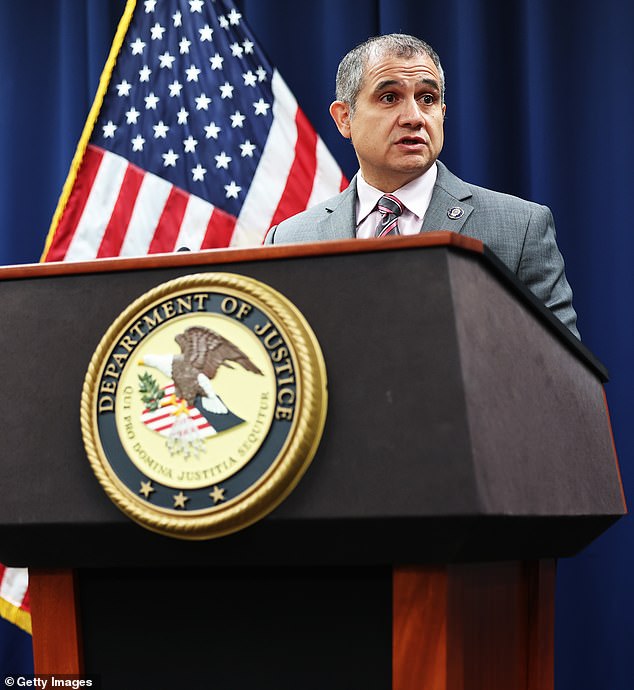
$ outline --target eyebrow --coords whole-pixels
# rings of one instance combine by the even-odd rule
[[[399,86],[403,84],[402,80],[391,79],[380,82],[377,86],[374,91],[377,93],[383,91],[388,88],[394,86]],[[429,86],[438,92],[440,92],[440,87],[438,83],[435,79],[429,78],[424,78],[418,81],[417,84]]]

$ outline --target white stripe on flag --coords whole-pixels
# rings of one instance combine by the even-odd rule
[[[65,257],[65,261],[83,260],[96,257],[100,245],[106,228],[116,203],[128,164],[127,160],[118,155],[107,153],[102,160],[82,215]]]
[[[231,242],[231,246],[251,246],[261,244],[286,187],[288,177],[295,158],[295,149],[297,138],[297,129],[295,120],[297,111],[297,102],[278,72],[274,70],[272,81],[272,88],[275,99],[273,107],[274,120],[257,169],[239,216]]]
[[[141,256],[146,255],[167,200],[173,187],[171,183],[151,173],[145,173],[135,202],[134,207],[120,252],[120,256]]]
[[[28,570],[25,568],[15,568],[7,567],[0,583],[0,597],[17,607],[21,606],[28,587]]]
[[[308,208],[339,193],[342,175],[341,171],[333,156],[327,148],[321,138],[318,137],[316,151],[317,155],[317,168],[312,191],[306,208]]]
[[[186,247],[193,251],[200,249],[206,234],[208,224],[214,209],[213,205],[197,196],[190,195],[180,229],[175,248]]]

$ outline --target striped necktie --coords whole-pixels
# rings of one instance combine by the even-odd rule
[[[403,211],[403,205],[396,197],[390,194],[385,194],[379,200],[377,207],[382,217],[380,222],[375,230],[375,237],[384,237],[390,235],[400,235],[397,222],[399,217]]]

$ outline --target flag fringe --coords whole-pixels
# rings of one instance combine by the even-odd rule
[[[73,158],[70,169],[61,193],[47,236],[40,262],[45,262],[61,218],[67,204],[93,130],[99,115],[107,89],[109,85],[115,65],[126,35],[135,9],[137,0],[127,0],[126,5],[111,47],[110,52],[101,75],[97,91]]]
[[[17,626],[25,632],[29,634],[32,634],[31,614],[23,609],[10,603],[5,600],[0,598],[0,617]]]

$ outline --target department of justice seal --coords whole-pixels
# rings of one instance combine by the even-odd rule
[[[108,329],[92,358],[85,378],[81,406],[81,423],[84,442],[93,471],[109,497],[126,515],[150,530],[185,539],[204,539],[225,535],[248,526],[273,510],[298,483],[315,454],[325,422],[327,398],[325,365],[316,337],[300,312],[282,294],[251,278],[225,273],[205,273],[180,278],[154,288],[131,304]]]

